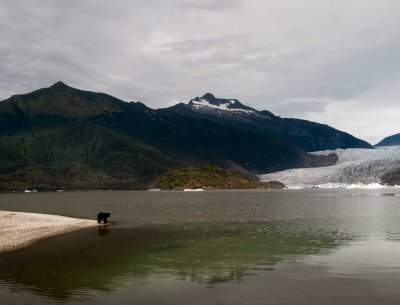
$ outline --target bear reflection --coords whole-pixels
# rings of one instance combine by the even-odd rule
[[[109,228],[107,227],[109,226],[99,226],[98,229],[98,235],[106,235],[110,233],[111,232]]]

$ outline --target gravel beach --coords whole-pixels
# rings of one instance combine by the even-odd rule
[[[27,246],[40,239],[86,228],[98,226],[97,221],[93,220],[80,219],[55,215],[6,211],[0,211],[0,253],[13,250]]]

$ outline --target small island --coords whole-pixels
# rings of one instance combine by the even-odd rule
[[[228,171],[213,165],[205,164],[197,164],[171,170],[166,172],[155,179],[155,186],[160,189],[165,190],[203,189],[205,190],[226,189],[281,189],[285,187],[285,185],[277,181],[263,182],[258,181],[255,179],[252,180],[239,173]]]

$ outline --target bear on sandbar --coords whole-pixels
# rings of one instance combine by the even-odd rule
[[[112,214],[108,213],[101,212],[97,214],[97,222],[100,224],[102,221],[105,225],[106,224],[108,223],[107,218],[111,216],[111,215]]]

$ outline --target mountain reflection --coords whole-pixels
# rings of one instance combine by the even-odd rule
[[[111,293],[128,282],[146,282],[150,276],[171,277],[175,279],[195,282],[210,288],[224,282],[240,282],[247,276],[251,276],[262,270],[272,271],[278,263],[302,258],[308,255],[329,253],[332,249],[336,249],[359,237],[347,234],[323,219],[262,222],[239,222],[156,225],[139,228],[120,229],[88,230],[73,233],[44,240],[30,247],[13,252],[0,255],[0,285],[13,291],[27,291],[59,301],[74,299],[84,299],[91,290]]]

